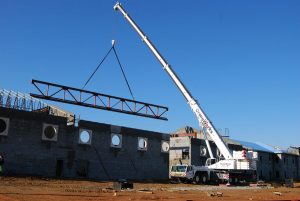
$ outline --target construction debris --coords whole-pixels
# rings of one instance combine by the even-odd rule
[[[294,184],[293,179],[285,179],[285,183],[284,186],[286,187],[293,188],[294,186]]]
[[[118,181],[113,183],[113,189],[119,191],[125,189],[133,189],[133,183],[128,181],[124,179],[120,179],[122,180],[118,180]]]
[[[154,192],[152,190],[148,189],[140,189],[138,190],[137,191],[137,192],[141,192],[145,193],[154,194]]]
[[[218,197],[222,197],[223,195],[223,193],[221,192],[207,192],[207,194],[209,197],[213,197],[217,196]]]
[[[224,196],[223,195],[223,193],[219,192],[217,192],[217,196],[220,197]]]
[[[281,196],[283,194],[280,192],[272,192],[276,195]]]

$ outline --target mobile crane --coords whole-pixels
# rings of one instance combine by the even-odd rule
[[[220,179],[230,179],[230,174],[235,175],[238,173],[244,174],[247,170],[251,171],[255,174],[256,167],[257,153],[250,151],[231,151],[226,144],[215,128],[212,123],[202,109],[199,104],[173,70],[166,60],[157,49],[150,40],[143,32],[139,27],[123,8],[121,3],[117,2],[114,7],[114,10],[121,12],[125,18],[135,30],[161,64],[163,68],[167,73],[173,81],[185,98],[191,109],[196,116],[200,126],[206,135],[208,134],[213,141],[216,145],[220,152],[223,155],[223,159],[218,161],[213,156],[209,142],[206,136],[205,141],[210,155],[205,166],[195,166],[191,164],[183,165],[181,164],[176,167],[171,168],[170,176],[173,177],[183,177],[190,180],[200,181],[205,182],[211,179],[212,172],[216,174]],[[181,175],[176,172],[178,168],[183,170]],[[239,175],[237,177],[241,179],[242,175]]]

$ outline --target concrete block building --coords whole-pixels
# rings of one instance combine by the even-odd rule
[[[300,159],[299,154],[299,148],[292,148],[284,149],[268,145],[261,143],[246,142],[242,141],[237,141],[237,143],[242,143],[243,147],[250,150],[254,150],[258,152],[257,174],[259,179],[263,180],[272,181],[282,181],[285,179],[295,179],[300,180],[300,172],[299,163]]]
[[[66,113],[58,108],[53,108],[59,116],[50,115],[47,108],[29,111],[4,107],[0,107],[0,153],[5,157],[4,174],[9,175],[30,175],[46,177],[83,178],[102,180],[130,179],[134,180],[157,179],[167,179],[169,175],[169,169],[173,164],[184,163],[199,165],[204,165],[209,155],[202,133],[189,127],[181,129],[171,135],[168,134],[106,124],[80,120],[75,127],[74,122],[74,115]],[[292,178],[300,181],[300,165],[299,148],[280,149],[260,143],[246,142],[223,138],[231,150],[239,150],[246,149],[258,152],[257,173],[258,179],[269,181],[281,181]],[[214,156],[221,156],[214,142],[208,137]],[[186,137],[174,136],[181,133],[188,133],[191,135]]]
[[[149,179],[168,179],[169,155],[168,151],[169,145],[169,135],[167,134],[130,128],[87,121],[82,120],[78,122],[78,126],[70,125],[67,118],[45,114],[44,112],[25,111],[8,108],[0,107],[0,153],[5,157],[4,174],[9,175],[31,175],[49,177],[83,178],[105,180],[128,179],[138,180]]]
[[[227,143],[230,150],[234,150],[239,151],[244,149],[258,152],[257,171],[257,179],[268,181],[283,181],[286,179],[291,179],[300,180],[300,159],[299,148],[282,149],[263,144],[264,143],[257,143],[234,140],[226,137],[222,139]],[[170,142],[170,169],[172,165],[181,164],[191,164],[199,166],[204,166],[209,155],[202,131],[200,131],[187,126],[176,131],[171,135]],[[218,158],[220,153],[215,144],[208,135],[208,139],[214,156]]]

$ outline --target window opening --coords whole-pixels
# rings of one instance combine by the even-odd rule
[[[141,150],[147,150],[148,143],[147,142],[147,138],[140,138],[139,136],[138,141],[138,149]]]

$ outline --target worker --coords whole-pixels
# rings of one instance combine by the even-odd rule
[[[3,173],[3,169],[4,159],[2,155],[0,153],[0,175],[4,174]]]

